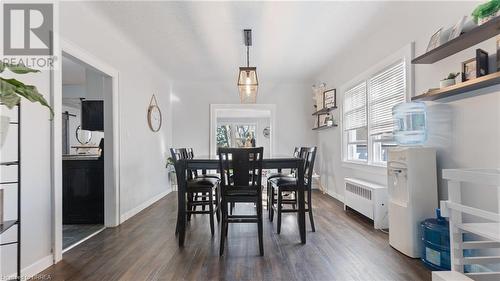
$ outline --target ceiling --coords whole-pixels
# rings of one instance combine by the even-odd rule
[[[259,82],[272,81],[276,83],[295,81],[304,82],[316,78],[317,74],[334,63],[336,58],[347,55],[357,59],[351,48],[359,42],[366,42],[366,52],[371,51],[370,44],[390,41],[394,43],[395,38],[402,38],[407,41],[396,43],[407,44],[413,30],[418,30],[423,15],[430,20],[440,21],[440,15],[451,7],[460,6],[466,7],[464,11],[470,10],[477,4],[473,2],[423,1],[299,1],[288,2],[278,1],[227,1],[223,2],[179,1],[102,1],[88,3],[119,29],[147,55],[168,73],[173,80],[201,82],[207,81],[232,82],[237,80],[238,67],[246,64],[246,52],[243,40],[243,29],[249,28],[253,29],[253,46],[250,51],[250,64],[258,68]],[[406,34],[401,35],[401,30],[408,30]]]
[[[387,3],[381,2],[212,2],[142,2],[112,1],[110,2],[95,2],[91,4],[115,25],[123,30],[130,39],[148,54],[176,80],[197,80],[195,81],[237,79],[237,69],[246,63],[242,29],[253,28],[253,46],[250,51],[250,65],[258,67],[259,79],[293,80],[310,78],[325,66],[325,60],[344,48],[355,35],[364,30],[374,16],[382,10]]]

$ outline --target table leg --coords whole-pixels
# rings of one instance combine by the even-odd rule
[[[176,165],[178,165],[175,171],[182,171],[181,173],[177,173],[178,197],[178,213],[177,220],[179,244],[180,247],[183,247],[185,238],[186,222],[186,187],[185,166],[185,161],[177,161]]]
[[[300,161],[299,167],[297,168],[298,178],[298,217],[297,215],[298,221],[299,231],[300,233],[301,243],[304,244],[306,243],[306,237],[305,208],[304,177],[304,168],[303,161]]]

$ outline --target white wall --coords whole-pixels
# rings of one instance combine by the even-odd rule
[[[51,162],[49,110],[39,105],[23,100],[21,114],[21,145],[22,149],[21,160],[22,188],[21,186],[22,208],[21,216],[22,226],[22,252],[22,267],[27,267],[38,261],[50,263],[52,261],[51,252],[51,187],[50,168]],[[48,101],[50,95],[50,74],[47,70],[36,74],[22,75],[15,75],[6,71],[2,73],[2,77],[10,77],[18,79],[27,84],[35,85]],[[17,127],[11,125],[7,137],[7,142],[1,149],[0,161],[17,160]],[[15,272],[15,266],[16,246],[8,246],[1,249],[1,259],[0,274],[10,274]],[[5,187],[5,211],[4,220],[16,219],[17,197],[17,186]],[[16,167],[8,168],[2,167],[0,181],[17,179]],[[1,242],[16,241],[16,227],[1,235]],[[3,106],[1,115],[7,114],[13,117],[13,121],[17,120],[16,109],[8,113]]]
[[[167,75],[136,46],[125,37],[120,29],[110,23],[89,5],[81,2],[62,2],[60,6],[61,37],[85,50],[92,55],[119,71],[120,158],[120,213],[123,220],[132,215],[152,199],[170,190],[167,174],[165,167],[166,159],[166,153],[171,145],[172,135],[170,100],[170,90],[171,84]],[[147,110],[152,94],[156,95],[160,108],[163,113],[163,127],[157,134],[150,131],[147,121]]]
[[[216,82],[176,81],[173,88],[172,105],[174,117],[173,134],[173,146],[178,147],[192,147],[197,155],[209,155],[209,148],[210,104],[240,104],[239,95],[236,82],[231,80],[230,82]],[[274,132],[276,150],[273,154],[280,155],[291,155],[295,146],[302,146],[315,145],[316,139],[312,131],[312,122],[309,118],[312,112],[310,95],[311,87],[309,83],[278,81],[272,83],[262,80],[260,81],[257,103],[262,104],[276,104],[276,128],[271,128]]]
[[[500,168],[500,94],[500,86],[495,86],[460,97],[429,104],[429,122],[430,136],[428,144],[438,148],[438,170],[445,168]],[[386,28],[374,30],[371,37],[361,39],[356,43],[351,44],[347,50],[332,59],[329,67],[318,74],[316,81],[324,81],[329,86],[338,88],[360,73],[381,61],[414,40],[416,55],[422,54],[425,50],[430,37],[440,26],[452,27],[461,16],[470,14],[478,2],[413,2],[411,3],[392,3],[386,8],[395,10],[391,21],[387,21]],[[373,174],[363,170],[343,166],[341,159],[341,129],[325,130],[318,133],[318,141],[320,156],[317,163],[321,169],[321,180],[331,194],[343,198],[343,177],[357,177],[381,183],[386,183],[385,171],[382,169]],[[450,72],[459,72],[461,61],[474,57],[476,48],[482,48],[492,55],[496,55],[495,39],[491,39],[431,65],[415,65],[415,94],[421,94],[429,88],[439,87],[439,81]],[[497,197],[470,191],[466,196],[468,203],[474,205],[480,202],[492,209],[496,208]],[[440,198],[447,198],[446,182],[439,180]],[[395,9],[401,9],[401,5],[411,13],[400,13]],[[338,103],[342,104],[343,93],[340,91]],[[339,111],[334,115],[339,121]]]

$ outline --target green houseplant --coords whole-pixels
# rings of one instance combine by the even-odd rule
[[[27,85],[15,79],[8,79],[0,76],[0,102],[6,106],[10,109],[17,105],[23,97],[31,102],[37,102],[46,107],[50,110],[51,118],[53,117],[53,110],[45,99],[42,94],[40,94],[35,86],[31,85]],[[16,74],[21,74],[36,73],[40,70],[36,70],[20,65],[13,65],[0,62],[0,74],[4,72],[7,69]]]
[[[480,25],[486,22],[497,15],[497,13],[500,9],[500,0],[491,0],[487,2],[482,4],[481,4],[474,9],[471,15],[472,15],[474,22],[478,23]]]
[[[449,73],[448,76],[440,81],[440,88],[443,88],[454,85],[457,82],[455,81],[456,77],[461,73]]]
[[[51,120],[53,116],[53,111],[43,96],[38,91],[36,87],[31,85],[27,85],[13,78],[10,79],[0,76],[0,103],[10,109],[11,109],[19,103],[22,97],[32,102],[37,102],[46,107],[50,110]],[[9,69],[12,73],[19,74],[37,73],[40,70],[36,70],[20,65],[15,65],[4,63],[0,61],[0,74],[4,73],[5,69]],[[5,141],[7,135],[10,122],[10,117],[8,116],[0,115],[0,147],[2,147]]]

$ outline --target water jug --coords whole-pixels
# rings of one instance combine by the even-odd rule
[[[436,218],[427,219],[421,223],[422,239],[422,250],[421,259],[426,266],[433,270],[450,270],[451,266],[450,255],[450,247],[449,224],[447,220],[441,216],[440,209],[436,209]]]
[[[423,144],[427,139],[426,105],[422,102],[410,102],[408,103],[402,103],[393,107],[394,135],[396,142],[401,145],[410,145]]]

